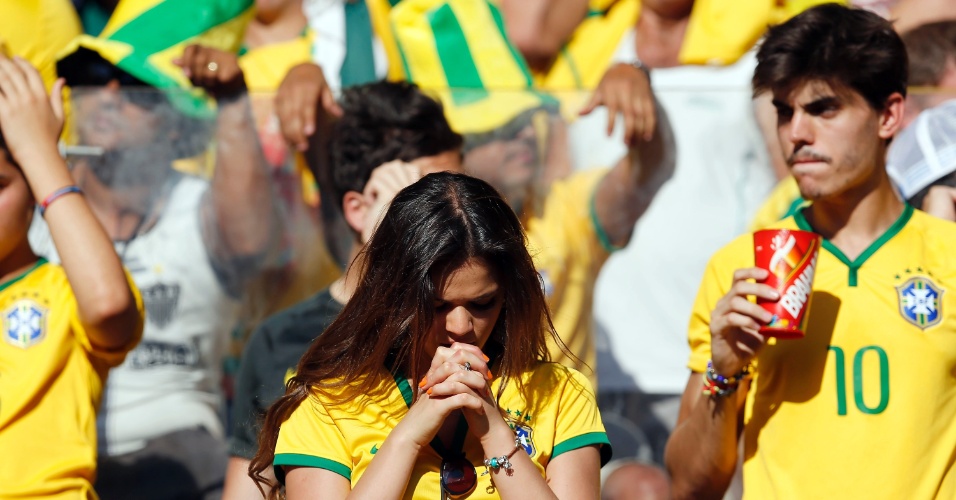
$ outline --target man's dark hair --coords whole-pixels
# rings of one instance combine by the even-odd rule
[[[757,65],[752,83],[755,95],[768,91],[790,91],[802,83],[814,80],[824,81],[836,90],[844,89],[856,91],[876,110],[884,109],[887,98],[895,91],[906,96],[907,76],[907,55],[902,41],[889,22],[874,13],[837,4],[824,4],[807,10],[778,26],[770,28],[757,53]]]
[[[910,84],[916,86],[937,86],[944,75],[947,63],[951,61],[956,61],[956,20],[949,20],[923,24],[903,34],[902,39],[905,45],[909,60],[909,66]]]
[[[462,137],[451,129],[445,117],[442,104],[424,94],[413,84],[382,81],[343,89],[339,102],[344,114],[333,126],[330,148],[331,160],[331,180],[339,206],[348,191],[362,192],[374,169],[389,161],[398,160],[409,162],[420,158],[460,149],[463,142]]]

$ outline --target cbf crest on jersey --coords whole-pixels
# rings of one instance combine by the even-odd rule
[[[37,344],[45,338],[47,326],[48,309],[31,300],[24,299],[15,302],[2,312],[3,335],[6,342],[16,347],[26,349]]]
[[[942,297],[944,290],[935,284],[931,279],[921,276],[914,276],[896,288],[898,294],[899,310],[904,319],[924,330],[939,323],[942,317]]]

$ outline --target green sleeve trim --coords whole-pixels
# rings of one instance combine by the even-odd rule
[[[341,463],[331,460],[310,455],[291,453],[284,453],[280,454],[276,454],[273,463],[274,466],[299,466],[319,468],[331,471],[340,475],[351,481],[351,468]]]
[[[552,453],[551,460],[563,453],[595,444],[599,445],[601,457],[601,467],[609,462],[612,456],[612,452],[610,443],[605,432],[592,432],[576,436],[555,445]]]
[[[597,187],[595,187],[590,196],[589,207],[590,218],[599,242],[604,250],[609,253],[612,253],[623,248],[624,247],[617,247],[611,243],[610,238],[601,224],[596,211],[596,203]]]

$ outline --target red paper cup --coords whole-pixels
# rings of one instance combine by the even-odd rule
[[[821,241],[819,235],[806,231],[783,229],[758,230],[754,234],[755,266],[768,270],[770,274],[764,283],[776,289],[781,298],[776,301],[757,300],[758,304],[774,315],[771,322],[758,330],[764,335],[781,338],[802,338],[805,334],[805,322],[809,305],[815,268]]]

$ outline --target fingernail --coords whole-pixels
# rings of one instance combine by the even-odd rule
[[[493,375],[490,369],[489,369],[487,373],[487,378],[488,380],[492,380],[493,379]]]
[[[423,377],[419,384],[419,388],[423,388],[427,383],[427,376],[425,377]]]
[[[431,395],[432,395],[433,389],[434,388],[429,388],[426,392],[426,394]]]
[[[490,361],[490,358],[486,355],[482,354],[483,357],[486,362]]]

